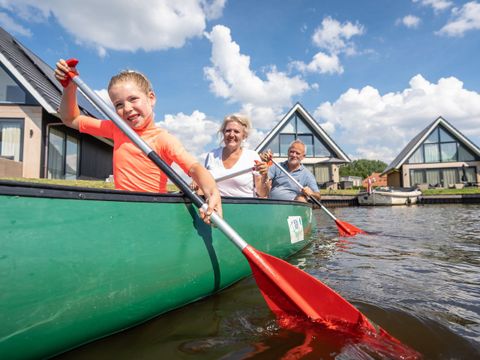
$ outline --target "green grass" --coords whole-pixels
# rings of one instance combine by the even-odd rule
[[[468,188],[458,189],[430,189],[422,191],[423,196],[424,195],[451,195],[472,194],[480,194],[480,188],[478,187],[466,187]]]
[[[0,178],[3,180],[8,180],[24,182],[30,182],[42,184],[49,184],[80,187],[106,189],[114,189],[114,185],[112,182],[85,180],[71,180],[49,179],[38,179],[16,178]],[[423,195],[449,195],[472,194],[480,194],[480,187],[468,187],[461,189],[430,189],[423,191]],[[347,195],[353,196],[357,195],[360,191],[359,189],[335,190],[329,190],[323,189],[319,191],[323,195]],[[172,184],[168,184],[167,188],[169,192],[178,191],[178,188]]]
[[[101,189],[115,189],[113,182],[98,181],[90,180],[73,180],[51,179],[40,179],[18,178],[0,178],[3,180],[7,180],[23,182],[28,182],[40,184],[60,185],[67,186],[81,187]],[[174,185],[168,184],[167,189],[169,192],[174,191],[178,191],[178,188]]]

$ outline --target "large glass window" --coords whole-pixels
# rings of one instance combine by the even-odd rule
[[[78,143],[78,139],[71,136],[67,136],[66,149],[65,177],[67,179],[76,179],[77,175],[78,163],[79,156],[78,152],[79,148]]]
[[[436,186],[440,186],[441,183],[440,172],[438,169],[434,169],[430,170],[426,170],[426,182],[430,185],[435,187]]]
[[[276,156],[281,156],[285,157],[288,156],[288,148],[291,142],[298,139],[305,143],[307,147],[306,157],[331,157],[332,155],[325,144],[322,142],[308,126],[300,115],[294,113],[280,131],[279,135],[275,136],[265,147],[264,149],[271,149],[275,157]]]
[[[317,157],[330,157],[330,152],[322,142],[321,142],[319,138],[315,137],[314,138],[314,156]]]
[[[51,128],[49,133],[48,152],[48,164],[47,166],[48,178],[61,179],[76,179],[78,174],[79,146],[79,142],[75,137],[69,136],[55,128]]]
[[[415,185],[421,184],[426,182],[425,173],[426,172],[417,170],[412,170],[411,173],[411,182],[414,186]]]
[[[474,161],[475,159],[474,155],[462,145],[460,144],[459,143],[458,154],[458,161]]]
[[[409,162],[412,163],[424,163],[423,148],[423,146],[420,147],[420,148],[416,150],[414,154],[410,157]]]
[[[459,178],[457,169],[443,169],[443,185],[446,186],[450,186],[454,184],[459,182]]]
[[[440,144],[441,154],[441,158],[442,162],[452,162],[456,161],[457,157],[457,144],[455,141],[454,143],[450,142],[448,143],[442,143]]]
[[[290,145],[291,142],[295,140],[295,135],[291,134],[280,134],[280,156],[288,156],[288,149]]]
[[[0,65],[0,103],[8,103],[31,104],[35,104],[36,102],[31,95],[27,92],[19,85],[2,65]]]
[[[0,119],[0,157],[16,161],[23,161],[23,120],[5,119]]]
[[[306,146],[306,155],[304,156],[311,157],[313,156],[313,135],[304,135],[306,134],[301,135],[299,134],[297,139],[301,140]]]
[[[408,160],[409,163],[429,163],[446,162],[467,161],[471,161],[475,160],[475,156],[470,152],[450,134],[444,129],[438,126]]]
[[[462,181],[472,182],[476,182],[476,173],[474,167],[469,167],[467,168],[456,168],[434,169],[419,169],[411,170],[410,174],[411,178],[411,184],[414,186],[423,183],[428,183],[431,187],[441,186],[446,187]]]
[[[439,130],[440,138],[440,142],[455,142],[455,139],[443,129],[441,127]]]
[[[425,141],[425,143],[438,143],[439,138],[438,135],[438,128],[436,128]]]
[[[440,159],[438,144],[426,144],[424,145],[425,157],[425,162],[438,162]]]

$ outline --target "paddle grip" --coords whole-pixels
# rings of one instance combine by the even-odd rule
[[[74,77],[78,75],[78,73],[73,71],[69,71],[67,74],[67,78],[64,80],[60,81],[61,85],[65,88],[67,87],[70,82]],[[66,60],[67,65],[70,67],[75,67],[78,63],[79,62],[77,59],[73,58]]]

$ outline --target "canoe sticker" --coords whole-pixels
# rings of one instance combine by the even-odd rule
[[[301,216],[289,216],[287,220],[290,232],[290,236],[291,242],[292,244],[304,240],[304,234],[303,229],[302,220]]]

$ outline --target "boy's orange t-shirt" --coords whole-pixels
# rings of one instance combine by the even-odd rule
[[[113,158],[113,171],[115,186],[116,189],[132,191],[149,192],[156,192],[163,193],[167,192],[167,176],[128,138],[111,120],[101,120],[90,118],[81,118],[79,125],[80,132],[92,135],[112,139],[114,143]],[[140,131],[135,132],[170,166],[174,161],[187,175],[193,164],[198,162],[194,157],[187,152],[179,140],[165,130],[152,126]]]

